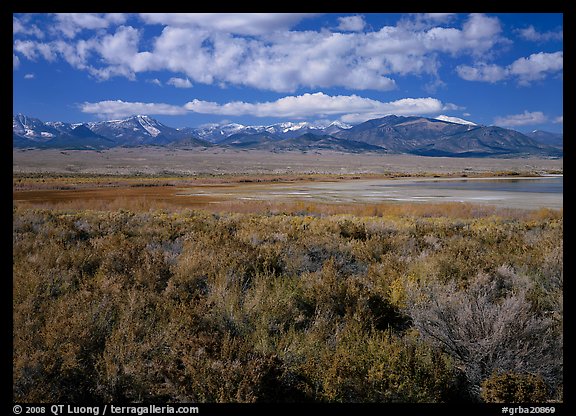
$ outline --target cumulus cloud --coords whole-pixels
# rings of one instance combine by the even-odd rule
[[[77,34],[83,30],[88,30],[105,29],[112,25],[124,23],[127,18],[125,14],[119,13],[56,13],[55,16],[56,22],[55,29],[59,31],[68,38],[74,38]]]
[[[26,23],[23,19],[13,16],[13,34],[18,35],[33,36],[39,38],[44,38],[44,32],[35,25]]]
[[[275,31],[282,30],[287,30],[305,18],[316,16],[318,14],[312,13],[141,13],[140,16],[144,22],[151,24],[159,24],[167,26],[200,28],[222,32],[244,35],[261,35]]]
[[[465,65],[461,65],[456,68],[458,75],[463,79],[470,81],[480,81],[494,83],[503,80],[508,76],[508,72],[506,69],[494,64],[480,63],[473,67]]]
[[[20,62],[19,58],[14,53],[13,56],[13,70],[15,70],[19,68]]]
[[[349,31],[358,32],[363,30],[366,24],[363,16],[359,15],[352,16],[338,17],[339,24],[337,27],[338,30],[345,31]]]
[[[119,117],[117,118],[127,117],[136,114],[173,115],[181,115],[186,114],[187,110],[183,107],[169,104],[159,103],[127,102],[120,100],[108,100],[93,103],[87,102],[80,104],[80,110],[85,113],[94,114],[104,119],[109,119],[112,117]]]
[[[298,119],[340,115],[343,121],[355,122],[383,116],[388,114],[411,115],[435,114],[445,110],[459,109],[454,104],[444,103],[437,99],[429,97],[423,98],[405,98],[389,102],[384,102],[354,95],[343,95],[331,96],[321,92],[304,94],[296,96],[287,96],[274,101],[253,103],[240,101],[221,103],[195,99],[181,106],[162,103],[127,102],[120,100],[109,100],[92,103],[85,102],[79,106],[82,112],[96,114],[104,118],[115,117],[125,117],[133,114],[182,115],[188,112],[228,116],[276,117]]]
[[[92,67],[88,62],[91,55],[93,54],[97,47],[97,43],[93,38],[88,40],[79,40],[75,42],[58,40],[51,43],[49,45],[54,53],[60,55],[69,64],[73,67],[78,69],[91,71]]]
[[[463,35],[468,39],[476,42],[480,45],[486,43],[490,44],[490,38],[494,37],[499,35],[502,29],[498,18],[494,17],[490,17],[479,13],[472,13],[463,26]]]
[[[157,78],[153,78],[155,79],[147,79],[146,82],[154,84],[160,86],[162,86],[162,82]]]
[[[177,88],[192,88],[192,84],[188,78],[184,79],[185,78],[180,78],[174,77],[169,79],[166,83],[173,86]]]
[[[537,42],[558,41],[563,40],[563,30],[543,32],[539,32],[535,29],[533,25],[531,25],[522,29],[518,29],[517,32],[519,33],[520,37],[526,40]]]
[[[57,57],[52,48],[51,44],[28,40],[19,40],[19,39],[14,42],[13,49],[21,54],[25,57],[30,60],[35,61],[39,58],[43,58],[48,61],[52,61]]]
[[[423,14],[426,19],[431,20],[437,22],[447,22],[453,19],[456,15],[455,13],[425,13]]]
[[[554,73],[563,70],[563,52],[547,53],[541,52],[539,53],[533,54],[526,58],[520,58],[512,63],[509,68],[511,74],[518,77],[519,83],[523,84],[527,84],[531,81],[543,79],[550,73]]]
[[[280,92],[291,92],[301,87],[320,88],[335,86],[343,86],[353,89],[367,89],[390,90],[396,87],[394,80],[385,75],[391,70],[380,67],[375,60],[386,58],[369,56],[358,56],[354,50],[358,40],[346,35],[315,32],[288,32],[277,35],[267,41],[253,40],[222,34],[212,34],[188,28],[166,27],[156,41],[154,49],[148,53],[139,53],[132,61],[133,70],[159,70],[164,69],[185,74],[194,82],[208,84],[216,82],[234,85],[242,85]],[[366,61],[366,65],[359,64]]]
[[[24,75],[24,79],[34,79],[35,77],[36,76],[32,73],[28,73]]]
[[[398,25],[405,28],[409,30],[422,30],[434,27],[440,25],[445,24],[451,21],[456,17],[456,13],[413,13],[403,17],[399,20]]]
[[[57,40],[49,42],[43,42],[17,39],[13,46],[14,50],[33,62],[41,57],[52,62],[60,56],[74,68],[88,71],[93,76],[104,81],[114,76],[122,76],[134,80],[138,62],[138,45],[140,41],[140,31],[130,26],[119,26],[114,33],[107,34],[94,38],[74,40]],[[97,56],[100,62],[105,62],[106,66],[98,67],[91,60],[92,56]]]
[[[516,60],[511,64],[505,67],[494,64],[479,63],[474,66],[460,65],[456,68],[458,75],[465,80],[474,81],[480,81],[493,83],[510,78],[515,78],[520,85],[528,85],[533,81],[544,79],[549,75],[559,72],[563,70],[563,52],[548,53],[543,52],[532,54],[527,57],[523,57]]]
[[[538,111],[532,112],[525,111],[521,114],[517,114],[500,117],[495,117],[494,124],[507,127],[511,127],[529,125],[534,125],[541,124],[547,122],[548,118],[542,112]]]
[[[13,49],[28,59],[61,57],[75,68],[87,71],[94,77],[104,80],[117,75],[133,79],[142,72],[167,71],[187,77],[191,83],[245,86],[277,92],[292,93],[301,88],[319,89],[341,87],[351,90],[371,90],[388,91],[398,88],[394,76],[415,75],[428,75],[437,80],[441,53],[481,55],[503,40],[499,19],[479,14],[471,14],[460,27],[432,27],[418,28],[400,25],[383,27],[375,31],[353,32],[364,24],[363,16],[349,16],[340,20],[340,24],[350,30],[343,33],[326,30],[293,31],[288,29],[310,15],[306,14],[238,13],[228,14],[140,14],[141,20],[149,24],[164,25],[160,33],[143,42],[143,29],[139,30],[126,24],[128,16],[111,14],[55,14],[58,31],[70,39],[45,42],[17,39]],[[93,36],[80,38],[75,36],[82,30],[93,30]],[[449,17],[439,15],[428,18],[440,21]]]
[[[559,116],[557,117],[552,121],[556,124],[563,124],[563,116]]]
[[[406,98],[390,102],[383,102],[354,95],[346,95],[331,96],[320,92],[308,93],[296,96],[287,96],[271,102],[250,103],[237,101],[221,104],[196,99],[185,104],[185,108],[192,112],[233,116],[249,115],[259,117],[305,118],[315,116],[324,116],[343,115],[349,119],[354,118],[362,118],[366,119],[389,114],[427,114],[437,112],[447,108],[442,102],[434,98]]]
[[[96,76],[102,79],[107,79],[113,76],[121,75],[131,79],[135,79],[134,58],[138,53],[138,46],[140,39],[140,31],[130,26],[121,26],[116,29],[115,34],[108,34],[104,36],[97,42],[93,42],[93,49],[107,62],[108,66],[103,68],[93,70],[92,73]]]

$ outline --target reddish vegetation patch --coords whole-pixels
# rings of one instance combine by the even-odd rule
[[[129,187],[99,188],[68,190],[51,190],[17,191],[13,192],[13,201],[17,204],[50,207],[65,207],[81,209],[117,209],[121,208],[138,210],[155,208],[162,209],[172,207],[183,207],[198,208],[203,207],[216,199],[208,196],[192,196],[182,197],[178,195],[180,188],[155,186],[153,187]]]

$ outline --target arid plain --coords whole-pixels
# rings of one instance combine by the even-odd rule
[[[265,151],[247,151],[222,149],[186,150],[171,150],[150,147],[148,148],[117,148],[101,151],[71,150],[31,150],[13,149],[13,171],[22,173],[41,172],[121,175],[146,174],[158,175],[241,174],[285,174],[289,173],[308,174],[376,174],[403,173],[409,174],[428,173],[446,174],[504,172],[528,172],[563,171],[563,159],[516,158],[512,159],[480,158],[441,158],[405,155],[355,154],[332,152],[292,152],[276,153]]]
[[[13,321],[14,333],[13,388],[15,401],[29,402],[312,402],[435,403],[522,402],[558,404],[563,401],[563,225],[562,192],[557,192],[563,168],[561,159],[469,159],[330,153],[281,153],[124,148],[105,151],[35,150],[13,151]],[[494,185],[534,183],[555,186],[555,192],[499,192],[497,197],[446,185],[464,181]]]
[[[373,193],[374,180],[393,179],[396,186],[428,178],[482,178],[486,177],[511,178],[530,177],[563,173],[563,159],[436,158],[405,155],[349,154],[335,152],[288,152],[282,153],[227,150],[223,149],[185,150],[173,150],[162,148],[115,148],[103,151],[57,150],[13,150],[14,198],[15,203],[60,205],[73,204],[84,208],[117,207],[147,209],[152,207],[163,208],[169,207],[250,210],[264,203],[322,203],[343,205],[406,202],[476,202],[510,208],[546,208],[558,209],[562,207],[562,196],[549,194],[534,195],[517,193],[483,194],[479,195],[457,189],[438,192],[413,188],[400,192],[399,188],[390,194]]]

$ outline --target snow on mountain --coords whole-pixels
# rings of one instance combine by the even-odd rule
[[[440,115],[440,116],[434,118],[437,120],[449,122],[458,124],[467,125],[477,126],[477,124],[473,122],[456,117],[448,116],[444,115]]]
[[[180,132],[193,135],[201,139],[209,141],[213,143],[220,143],[230,136],[238,134],[261,134],[266,133],[271,135],[270,139],[294,138],[306,133],[325,134],[331,134],[341,130],[348,129],[353,127],[340,121],[322,120],[313,122],[283,122],[270,125],[266,125],[246,126],[238,123],[220,124],[209,124],[201,126],[197,128],[185,128],[179,129]]]
[[[177,130],[184,134],[189,134],[204,140],[214,143],[221,141],[229,136],[243,131],[249,127],[237,123],[221,124],[214,123],[212,124],[206,124],[196,128],[192,128],[188,127]]]
[[[58,121],[56,122],[45,122],[45,124],[51,127],[52,127],[62,133],[69,133],[77,126],[71,125],[73,124]]]
[[[43,122],[38,119],[19,114],[13,117],[13,148],[33,147],[46,148],[102,149],[120,146],[210,146],[209,142],[219,145],[246,148],[291,150],[295,149],[336,149],[347,152],[382,151],[393,153],[408,153],[429,156],[447,156],[472,157],[533,154],[558,157],[562,155],[563,140],[561,134],[536,131],[525,135],[513,130],[481,125],[455,117],[442,115],[435,118],[390,115],[382,118],[369,120],[354,126],[336,121],[323,120],[311,122],[286,122],[263,126],[247,126],[237,123],[204,125],[199,128],[185,128],[177,129],[167,126],[148,116],[139,115],[124,119],[85,123]]]
[[[337,127],[341,129],[349,129],[353,127],[352,125],[351,125],[337,120],[332,122],[326,127],[333,127],[331,126]]]
[[[283,130],[282,132],[296,131],[311,130],[323,130],[327,128],[332,126],[337,127],[341,129],[347,129],[353,126],[338,121],[322,120],[317,120],[319,121],[307,122],[305,121],[296,123],[292,122],[288,122],[280,123],[269,126],[270,127]]]
[[[293,138],[307,133],[320,134],[331,134],[341,130],[351,128],[352,126],[346,124],[338,121],[322,120],[311,122],[284,122],[271,125],[264,127],[260,127],[271,133],[276,134],[283,138]]]
[[[171,127],[169,127],[148,116],[142,115],[137,115],[125,119],[86,123],[88,128],[97,134],[116,141],[122,144],[128,145],[151,144],[160,144],[183,138],[183,133]]]
[[[38,119],[26,116],[22,114],[19,114],[13,117],[13,134],[35,141],[47,141],[59,134],[55,128],[44,123]]]
[[[136,115],[136,120],[150,135],[154,137],[158,136],[161,132],[162,131],[158,128],[159,124],[157,121],[147,116],[138,115],[137,117]]]

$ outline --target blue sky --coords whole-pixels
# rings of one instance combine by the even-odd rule
[[[489,13],[335,14],[276,13],[132,14],[13,14],[13,111],[48,121],[82,122],[123,118],[135,114],[147,114],[172,127],[194,127],[211,123],[271,124],[282,121],[337,120],[352,124],[389,114],[457,117],[487,125],[497,125],[525,132],[536,129],[563,132],[563,15],[559,13]]]

